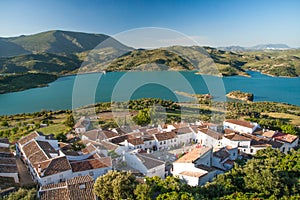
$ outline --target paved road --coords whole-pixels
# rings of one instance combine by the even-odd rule
[[[34,183],[30,174],[29,171],[26,166],[21,160],[19,157],[16,157],[17,166],[19,174],[20,179],[20,183],[21,187],[23,186],[30,185],[34,184]]]

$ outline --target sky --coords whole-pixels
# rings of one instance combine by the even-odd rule
[[[88,0],[89,1],[80,0],[0,0],[0,37],[7,37],[32,34],[44,31],[53,30],[64,30],[106,34],[113,35],[136,28],[151,27],[165,28],[174,30],[189,36],[197,41],[200,45],[219,46],[228,46],[232,45],[249,46],[253,46],[258,44],[277,43],[283,43],[293,47],[300,47],[300,0],[294,0],[193,0]]]

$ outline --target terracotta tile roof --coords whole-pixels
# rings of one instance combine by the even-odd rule
[[[1,147],[0,150],[1,150],[0,157],[0,173],[18,173],[17,165],[16,164],[16,160],[14,156],[10,151],[9,147]]]
[[[9,144],[10,144],[8,139],[6,138],[0,138],[0,143]]]
[[[236,133],[234,130],[225,128],[224,130],[224,134]]]
[[[199,171],[185,171],[181,172],[178,174],[186,176],[195,177],[199,178],[206,175],[208,172],[202,171],[203,172]]]
[[[103,132],[102,130],[103,134],[106,138],[107,139],[119,136],[118,134],[110,130],[103,130]]]
[[[41,187],[40,192],[40,199],[43,200],[79,200],[83,199],[88,200],[95,200],[96,198],[93,192],[93,178],[89,176],[78,176],[61,183],[56,184],[52,184]]]
[[[217,132],[213,130],[206,128],[204,129],[200,129],[200,133],[201,132],[217,140],[223,139],[222,138],[222,133]]]
[[[160,141],[172,139],[177,137],[176,133],[172,131],[173,132],[168,132],[158,133],[154,135],[158,141]]]
[[[11,158],[15,156],[11,153],[9,152],[8,152],[0,152],[0,158]]]
[[[125,140],[129,138],[129,136],[127,135],[124,135],[117,137],[110,140],[112,143],[117,144],[124,142]]]
[[[0,165],[0,173],[18,173],[18,170],[16,165]]]
[[[70,161],[70,162],[72,169],[73,172],[85,171],[88,170],[102,168],[111,167],[112,163],[111,164],[111,159],[110,157],[106,157],[104,158],[94,159],[90,159],[79,161]]]
[[[10,149],[6,147],[0,147],[0,153],[10,153]]]
[[[30,142],[23,147],[23,150],[26,156],[32,165],[38,162],[42,162],[48,159],[49,158],[44,151],[43,151],[35,140],[34,140]]]
[[[178,129],[176,129],[173,131],[177,134],[181,134],[192,133],[193,132],[191,128],[189,127],[182,127]]]
[[[212,149],[209,147],[198,147],[200,148],[195,148],[191,151],[187,153],[177,160],[176,159],[175,163],[192,163],[198,159],[203,155],[204,155]]]
[[[55,154],[59,153],[51,146],[49,142],[45,141],[40,141],[36,140],[37,143],[40,147],[47,155],[50,159],[51,156],[49,155],[52,153],[57,153]]]
[[[251,138],[249,138],[245,136],[239,134],[235,134],[235,133],[233,134],[229,134],[223,135],[228,139],[234,141],[251,141]]]
[[[255,126],[253,123],[246,121],[233,119],[229,119],[224,121],[227,122],[241,126],[243,126],[249,128],[254,128]]]
[[[82,135],[86,137],[90,140],[96,141],[97,139],[102,140],[106,138],[102,138],[99,136],[100,130],[96,129],[93,130],[91,130],[84,133]]]
[[[159,133],[158,129],[157,128],[153,128],[151,129],[147,129],[146,132],[147,133],[151,135],[158,133]]]
[[[271,131],[267,131],[262,134],[262,136],[270,138],[271,138],[278,132],[274,131],[270,130]]]
[[[19,144],[23,145],[33,139],[39,136],[40,135],[42,134],[36,131],[35,131],[30,134],[21,138],[18,142]]]
[[[44,176],[47,176],[55,174],[62,172],[67,171],[71,169],[69,162],[65,156],[61,157],[59,157],[53,158],[50,162],[48,166],[44,171]]]
[[[139,138],[134,138],[132,139],[128,139],[127,141],[131,144],[135,146],[135,145],[139,145],[144,144],[144,143],[143,139]]]
[[[136,156],[140,159],[142,163],[147,169],[151,169],[161,165],[166,164],[163,161],[159,160],[154,156],[150,154],[144,153],[137,153]]]
[[[218,149],[214,150],[213,155],[214,156],[220,158],[221,160],[222,161],[229,157],[230,157],[230,153],[225,149],[227,148],[220,148],[222,149]]]
[[[86,146],[82,151],[84,154],[88,154],[93,152],[97,150],[97,148],[91,143],[87,144]]]
[[[142,137],[144,141],[148,141],[155,140],[154,136],[152,135],[146,135]]]
[[[296,135],[286,134],[281,132],[277,132],[277,134],[276,134],[272,137],[276,139],[275,140],[283,141],[284,142],[293,143],[298,137]]]
[[[16,165],[16,159],[14,158],[6,158],[0,157],[0,165],[3,165],[1,164],[6,165]]]
[[[117,149],[119,146],[115,144],[110,142],[103,141],[98,143],[103,146],[108,150],[111,151]]]

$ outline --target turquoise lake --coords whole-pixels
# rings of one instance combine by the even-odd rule
[[[158,72],[114,72],[103,75],[101,73],[87,74],[62,77],[52,83],[47,87],[30,89],[25,91],[3,94],[0,95],[0,115],[32,112],[41,111],[42,109],[51,110],[69,109],[98,102],[117,101],[122,101],[146,97],[153,97],[173,100],[176,101],[187,101],[191,99],[178,95],[174,91],[179,91],[203,94],[210,93],[218,100],[226,100],[225,94],[233,90],[240,90],[244,92],[249,92],[254,94],[254,101],[270,101],[287,103],[300,106],[300,78],[292,78],[272,77],[255,72],[249,72],[251,77],[236,76],[226,77],[218,77],[206,75],[197,75],[192,72],[167,72],[162,71]]]

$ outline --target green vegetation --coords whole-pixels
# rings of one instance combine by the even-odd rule
[[[75,74],[80,67],[80,73],[95,72],[103,71],[152,70],[195,70],[196,73],[223,76],[241,75],[248,76],[245,70],[253,70],[275,76],[299,77],[300,73],[300,50],[271,51],[241,52],[237,53],[208,47],[202,47],[194,46],[190,47],[176,46],[149,50],[141,49],[133,50],[108,36],[99,34],[92,34],[64,31],[49,31],[33,35],[0,39],[0,73],[8,75],[16,73],[12,78],[21,74],[24,76],[28,73],[45,73],[59,76],[69,74]],[[49,77],[43,77],[42,80],[38,79],[26,87],[21,86],[23,82],[16,82],[16,89],[12,88],[3,89],[2,92],[11,92],[23,90],[34,87],[39,87],[56,79]],[[5,88],[1,84],[6,85],[10,84],[9,80],[5,80],[0,83],[0,87]],[[103,41],[105,41],[101,48],[93,49]],[[80,65],[85,61],[83,66]]]
[[[251,93],[247,93],[239,91],[232,91],[226,95],[228,98],[235,99],[243,101],[253,101],[254,97],[255,96]]]
[[[56,75],[37,73],[29,73],[25,74],[7,75],[1,76],[0,74],[0,94],[3,93],[20,91],[32,88],[38,87],[42,87],[47,86],[47,84],[56,80],[57,76]]]
[[[60,55],[49,53],[38,53],[36,54],[31,54],[23,55],[12,57],[4,58],[0,58],[0,73],[28,73],[32,72],[39,73],[47,73],[51,74],[62,75],[70,72],[71,71],[75,70],[80,67],[82,61],[76,56],[71,54],[67,55]]]
[[[184,200],[202,200],[215,199],[228,200],[234,199],[238,200],[249,199],[279,199],[283,200],[290,199],[300,199],[299,181],[300,177],[300,150],[297,151],[293,150],[287,154],[282,153],[278,150],[269,148],[258,151],[254,158],[240,165],[235,164],[233,169],[223,174],[217,176],[214,181],[203,186],[190,187],[185,182],[170,176],[163,180],[158,177],[146,178],[145,183],[137,183],[135,177],[129,172],[121,172],[111,171],[105,175],[97,179],[94,186],[94,190],[97,196],[101,199],[118,199],[159,200],[165,199]]]
[[[300,197],[299,183],[300,175],[300,165],[299,167],[300,159],[300,151],[295,151],[293,150],[287,154],[282,153],[278,150],[270,148],[258,151],[256,155],[244,165],[237,165],[231,170],[217,177],[213,182],[208,184],[203,187],[196,189],[201,199],[296,199]]]
[[[39,52],[62,53],[67,53],[80,52],[93,49],[97,45],[109,37],[109,36],[101,34],[92,34],[76,32],[53,30],[54,31],[49,31],[27,36],[23,36],[10,38],[2,38],[2,40],[10,43],[5,46],[12,45],[17,46],[24,51],[34,53]],[[14,52],[7,52],[3,51],[7,54],[17,54]],[[8,49],[10,50],[16,50],[15,49]],[[0,57],[4,55],[0,55]]]
[[[200,99],[197,106],[194,102],[184,103],[177,103],[172,101],[152,98],[142,98],[144,99],[131,100],[127,102],[104,103],[100,103],[83,107],[76,111],[76,116],[87,116],[93,114],[90,108],[94,107],[97,115],[100,118],[92,120],[92,127],[105,129],[118,127],[118,125],[127,125],[132,121],[138,124],[144,125],[149,124],[157,124],[162,122],[169,123],[179,122],[182,120],[186,122],[194,122],[197,120],[209,121],[217,123],[221,123],[224,119],[224,117],[229,118],[249,120],[260,124],[262,128],[268,128],[274,130],[281,130],[287,133],[300,135],[300,107],[291,105],[271,102],[226,102],[225,104],[221,102],[213,102],[212,99]],[[35,130],[43,132],[45,134],[54,134],[55,137],[63,140],[61,134],[65,134],[69,132],[74,124],[73,117],[70,111],[44,111],[28,114],[19,114],[7,116],[0,116],[0,137],[8,138],[12,143],[23,136],[30,133]],[[114,112],[120,112],[120,117],[114,117],[111,112],[112,108]],[[124,109],[129,109],[129,115],[124,111]],[[41,124],[47,124],[47,127],[40,127]]]
[[[34,189],[27,189],[21,188],[15,192],[12,193],[7,196],[1,198],[0,196],[0,199],[3,200],[35,200],[39,199],[37,197],[37,193],[36,189],[32,188]]]
[[[108,173],[104,175],[97,178],[94,185],[94,192],[99,199],[104,200],[111,199],[109,200],[129,199],[133,199],[133,192],[137,184],[137,182],[135,178],[131,173],[132,172],[124,171],[120,172],[114,171],[109,171]]]

